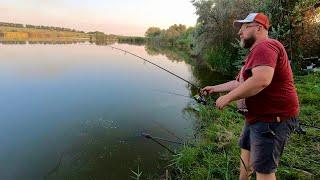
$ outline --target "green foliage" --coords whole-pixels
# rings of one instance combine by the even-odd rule
[[[204,55],[204,58],[208,63],[211,67],[213,69],[216,71],[222,72],[228,74],[230,74],[231,68],[231,63],[233,63],[233,60],[231,54],[229,50],[223,47],[215,47],[217,48],[207,49]],[[223,68],[220,67],[225,67]]]
[[[236,43],[231,43],[232,47],[235,49],[236,53],[233,53],[233,57],[231,58],[233,58],[232,65],[236,70],[240,70],[243,65],[245,58],[249,52],[249,50],[244,48],[240,47],[240,41],[238,40],[236,40]]]
[[[131,176],[130,177],[136,180],[140,180],[142,176],[142,170],[141,172],[139,167],[138,165],[137,171],[131,170],[131,171],[133,175]]]
[[[268,15],[271,21],[272,26],[270,32],[270,37],[271,37],[280,41],[284,44],[290,59],[295,63],[294,66],[301,63],[302,57],[319,56],[320,39],[316,37],[320,37],[320,31],[315,30],[320,28],[320,23],[315,23],[315,14],[319,13],[320,9],[316,10],[314,7],[318,1],[316,0],[284,0],[280,1],[276,0],[266,0],[263,6],[258,7],[258,10]]]
[[[320,9],[318,0],[265,0],[261,1],[255,0],[232,0],[228,1],[220,0],[193,0],[191,1],[195,8],[198,18],[196,26],[187,30],[183,25],[174,25],[165,30],[153,27],[148,29],[146,36],[152,41],[162,45],[176,46],[188,49],[191,55],[203,57],[210,66],[217,71],[233,74],[238,71],[248,50],[240,48],[237,33],[238,29],[233,27],[233,21],[236,19],[241,19],[247,16],[251,12],[262,12],[269,16],[272,26],[269,32],[270,37],[278,40],[283,43],[287,51],[290,60],[292,60],[294,69],[300,70],[299,66],[303,57],[320,56],[320,24],[316,17],[320,17]]]
[[[160,35],[162,31],[160,28],[156,27],[152,27],[148,28],[148,29],[145,34],[146,37],[150,38],[154,38],[158,36],[160,36]]]
[[[176,46],[180,48],[187,48],[190,46],[191,40],[190,35],[193,31],[193,28],[188,28],[184,25],[180,24],[179,25],[175,24],[166,29],[167,30],[161,30],[160,28],[156,27],[150,27],[145,34],[149,41],[149,43],[157,44],[165,46]]]
[[[196,9],[196,13],[198,16],[197,25],[194,32],[194,41],[195,47],[192,53],[203,57],[209,64],[213,66],[215,70],[226,73],[232,73],[232,71],[238,70],[239,66],[243,60],[239,60],[238,52],[240,47],[234,47],[234,40],[238,37],[237,32],[239,30],[233,27],[233,21],[241,17],[245,17],[247,13],[253,11],[255,7],[262,3],[259,1],[251,1],[233,0],[229,1],[217,0],[193,0],[192,2]]]
[[[118,42],[118,43],[122,43],[135,44],[144,44],[145,42],[145,38],[143,37],[138,37],[132,36],[134,37],[126,36],[117,36]]]
[[[320,124],[320,110],[319,106],[320,102],[320,73],[315,73],[307,76],[300,76],[296,78],[297,85],[296,85],[299,96],[299,100],[302,105],[303,103],[303,105],[300,110],[301,111],[300,120],[309,124]]]
[[[213,108],[208,108],[204,106],[200,106],[200,119],[197,126],[204,127],[199,129],[201,136],[201,140],[197,147],[186,147],[176,156],[172,165],[179,173],[179,179],[212,179],[217,178],[232,179],[236,179],[238,171],[239,153],[237,147],[237,138],[240,133],[240,124],[242,124],[239,115],[232,111],[220,111]]]
[[[232,26],[235,19],[241,19],[245,17],[251,12],[263,12],[270,17],[272,26],[270,30],[270,37],[277,39],[283,43],[289,55],[289,59],[293,61],[295,67],[301,62],[301,57],[320,56],[320,24],[316,18],[320,13],[319,3],[315,0],[280,0],[262,0],[264,1],[251,0],[247,1],[243,0],[232,0],[228,1],[218,0],[193,0],[192,2],[196,10],[198,17],[197,23],[191,40],[195,46],[192,50],[192,54],[210,58],[205,58],[210,64],[221,65],[217,70],[222,72],[231,71],[237,72],[242,62],[241,58],[244,57],[245,50],[241,50],[237,44],[237,30]],[[220,62],[220,59],[210,59],[217,57],[225,56],[228,62],[228,57],[232,57],[230,62],[226,64]],[[214,56],[212,53],[218,53]],[[219,61],[214,64],[213,61]],[[217,52],[220,48],[221,52]]]

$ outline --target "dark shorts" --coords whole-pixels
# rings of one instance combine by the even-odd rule
[[[278,167],[279,161],[285,145],[290,135],[298,125],[298,120],[294,117],[278,123],[278,122],[267,123],[265,122],[257,122],[253,124],[245,124],[240,138],[239,143],[240,148],[245,149],[250,151],[250,160],[252,164],[253,169],[257,172],[267,174],[271,173],[276,172],[276,168]]]

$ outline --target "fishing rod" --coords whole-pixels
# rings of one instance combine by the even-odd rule
[[[61,153],[59,159],[57,163],[54,167],[55,168],[53,168],[44,176],[44,180],[48,179],[50,176],[58,171],[62,163],[63,158],[64,154],[64,153],[65,152]]]
[[[156,124],[157,124],[158,127],[164,130],[171,135],[181,142],[185,141],[177,135],[175,133],[168,129],[163,125],[157,121],[155,120],[150,120],[152,121]]]
[[[185,143],[174,141],[158,137],[153,136],[150,134],[146,133],[142,133],[141,135],[146,138],[148,139],[152,139],[150,138],[162,141],[171,143],[175,144],[184,145]]]
[[[161,146],[174,155],[177,155],[175,152],[168,147],[163,144],[162,143],[157,140],[159,139],[156,139],[149,134],[144,133],[140,134],[147,139],[149,139],[155,142]]]
[[[174,141],[158,137],[152,136],[151,134],[145,133],[141,133],[141,137],[142,136],[147,139],[149,139],[155,142],[167,150],[171,153],[175,155],[176,155],[176,153],[168,147],[161,143],[160,141],[162,141],[174,144],[182,145],[186,145],[186,143]],[[194,147],[196,146],[193,144],[188,144],[189,146]]]
[[[200,91],[201,89],[200,87],[194,84],[178,75],[170,71],[169,70],[154,63],[149,60],[147,60],[147,59],[135,54],[123,49],[111,46],[108,47],[111,47],[112,49],[116,49],[118,50],[132,55],[149,63],[169,73],[184,81],[189,84],[196,88],[196,89]]]
[[[310,125],[303,123],[299,122],[299,124],[306,127],[311,128],[318,130],[320,130],[320,127],[314,125]]]

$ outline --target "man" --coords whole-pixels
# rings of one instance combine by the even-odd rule
[[[279,160],[289,136],[298,123],[295,117],[299,114],[299,106],[297,94],[294,85],[292,72],[285,48],[279,41],[268,38],[269,18],[261,13],[251,13],[243,20],[238,20],[233,22],[241,27],[238,33],[241,40],[240,45],[245,48],[249,48],[250,52],[245,59],[245,63],[235,80],[222,84],[214,86],[208,86],[202,89],[203,94],[223,92],[229,91],[229,93],[220,97],[216,101],[216,108],[222,109],[233,101],[238,101],[238,105],[245,117],[246,121],[239,142],[241,150],[240,179],[249,179],[252,170],[256,172],[257,179],[276,179],[275,173],[278,166]]]

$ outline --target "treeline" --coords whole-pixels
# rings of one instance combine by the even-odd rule
[[[13,27],[20,28],[24,28],[24,25],[23,24],[11,23],[4,22],[0,22],[0,26]]]
[[[20,40],[14,41],[16,40],[8,41],[4,41],[0,40],[0,44],[45,44],[43,45],[50,44],[78,44],[87,42],[85,41],[80,41],[76,40],[78,41],[72,40],[68,41],[62,40],[54,41],[38,40],[39,41],[35,40],[27,41]]]
[[[26,28],[30,28],[41,29],[47,30],[62,31],[71,32],[86,33],[83,31],[76,30],[74,29],[61,27],[47,26],[39,25],[41,26],[30,25],[29,24],[25,25]]]
[[[145,36],[149,42],[152,42],[160,45],[164,45],[177,46],[181,48],[189,48],[191,44],[191,38],[190,36],[194,30],[193,26],[188,28],[184,25],[180,24],[179,25],[175,24],[166,29],[161,29],[158,27],[151,27],[146,31]]]
[[[98,31],[93,31],[95,32],[89,32],[86,34],[90,35],[92,40],[96,39],[97,40],[106,41],[111,40],[115,40],[117,39],[117,35],[113,35],[113,34],[108,35],[102,32]]]
[[[4,22],[0,22],[0,26],[10,27],[21,28],[27,28],[40,29],[47,30],[62,31],[69,32],[86,33],[83,31],[81,31],[69,28],[59,27],[49,26],[37,25],[39,26],[35,25],[31,25],[29,24],[23,25],[25,24],[10,23]]]
[[[162,30],[156,27],[149,28],[145,34],[149,41],[158,42],[165,42],[166,45],[181,45],[188,48],[190,54],[198,56],[204,59],[215,70],[226,73],[236,72],[241,65],[244,55],[248,52],[238,45],[238,29],[233,27],[233,21],[237,19],[243,19],[251,12],[262,12],[269,16],[272,26],[269,31],[270,37],[277,39],[283,43],[288,53],[290,59],[295,68],[299,70],[303,61],[304,57],[316,56],[320,57],[320,2],[317,0],[269,0],[231,0],[227,1],[221,0],[191,0],[194,6],[198,17],[196,26],[187,29],[184,25],[174,25],[166,30]]]
[[[145,39],[144,37],[134,36],[117,36],[118,42],[118,43],[122,43],[135,44],[140,45],[138,44],[143,44],[145,43]]]
[[[90,40],[91,42],[95,42],[100,45],[114,43],[114,42],[132,44],[137,44],[137,45],[146,43],[145,42],[145,38],[144,37],[134,36],[126,36],[110,34],[109,35],[102,32],[97,31],[93,32],[89,32],[86,34],[90,35]]]

